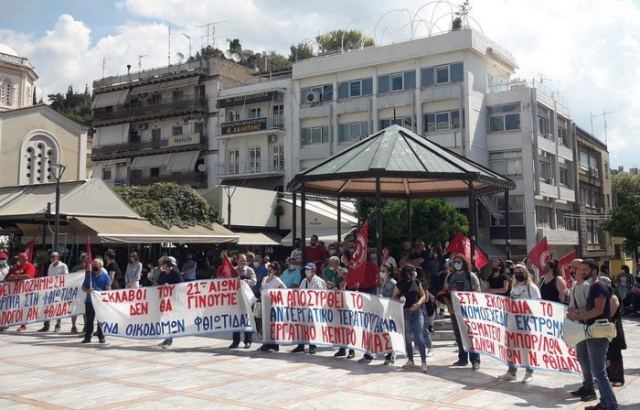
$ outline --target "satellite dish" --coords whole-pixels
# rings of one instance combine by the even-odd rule
[[[239,54],[235,53],[233,53],[232,55],[231,53],[231,58],[234,62],[238,63],[242,60]]]
[[[230,59],[232,58],[232,54],[228,51],[224,51],[224,53],[223,54],[226,59]]]
[[[207,169],[205,164],[203,163],[202,163],[198,165],[197,168],[199,172],[205,172],[206,170]]]
[[[184,60],[185,57],[183,53],[179,52],[177,52],[176,55],[180,63]]]

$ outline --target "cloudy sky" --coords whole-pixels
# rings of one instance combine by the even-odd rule
[[[200,25],[217,22],[215,36],[216,46],[224,47],[228,38],[240,38],[244,47],[257,51],[275,50],[286,54],[290,44],[311,38],[323,31],[340,28],[358,28],[382,43],[406,40],[411,34],[411,16],[415,17],[414,31],[416,36],[426,35],[428,25],[435,32],[446,29],[448,19],[444,5],[437,8],[425,1],[396,0],[392,2],[379,0],[146,0],[97,1],[75,0],[0,0],[6,4],[0,17],[0,40],[31,60],[40,76],[38,83],[40,95],[65,90],[70,83],[80,90],[103,74],[108,76],[126,72],[127,63],[137,69],[140,54],[142,69],[167,64],[168,25],[172,30],[171,60],[177,62],[177,53],[188,54],[189,42],[182,32],[191,37],[194,51],[206,42],[206,29]],[[477,0],[472,2],[473,25],[514,54],[520,66],[519,77],[542,80],[555,89],[570,107],[575,121],[587,130],[591,130],[591,113],[613,112],[607,116],[607,134],[613,165],[638,166],[640,162],[640,0]],[[604,140],[604,123],[601,115],[593,118],[594,134]]]

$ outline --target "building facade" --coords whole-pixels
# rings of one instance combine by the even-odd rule
[[[0,111],[17,109],[33,105],[33,97],[35,92],[35,88],[34,84],[38,77],[33,67],[27,58],[20,57],[15,50],[3,44],[0,44]]]
[[[94,82],[93,87],[94,96],[92,106],[95,132],[92,151],[93,175],[113,184],[147,185],[157,182],[171,181],[203,189],[207,187],[209,174],[214,174],[217,161],[217,143],[209,138],[209,99],[219,93],[222,89],[256,81],[251,70],[221,58],[211,58],[119,76],[108,77]]]

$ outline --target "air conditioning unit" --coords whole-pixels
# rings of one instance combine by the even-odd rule
[[[319,91],[308,91],[304,97],[304,102],[308,104],[316,104],[321,102],[321,95]]]
[[[555,183],[554,178],[546,178],[545,181],[547,184],[554,185]]]
[[[593,169],[593,168],[589,170],[589,175],[592,177],[598,177],[599,174],[597,169]]]
[[[268,135],[268,143],[270,144],[274,144],[278,142],[278,140],[277,135],[273,134],[269,134],[271,135]]]

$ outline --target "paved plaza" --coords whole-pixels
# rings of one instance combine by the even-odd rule
[[[404,360],[391,367],[384,366],[380,360],[363,366],[353,360],[333,359],[333,349],[320,349],[315,356],[288,354],[289,346],[278,353],[263,353],[255,351],[259,344],[254,344],[251,350],[228,350],[229,339],[194,337],[176,339],[171,350],[162,350],[155,346],[158,342],[108,338],[106,344],[80,344],[81,339],[68,334],[68,318],[60,334],[34,332],[40,324],[31,325],[28,332],[20,334],[13,328],[0,334],[0,409],[22,409],[31,408],[54,409],[68,408],[75,409],[239,408],[368,409],[468,409],[581,408],[585,405],[567,393],[579,386],[580,378],[557,373],[535,372],[533,384],[500,381],[497,376],[505,372],[505,366],[484,356],[481,371],[448,367],[456,360],[455,346],[448,342],[437,342],[427,374],[399,369]],[[640,321],[633,319],[624,322],[629,349],[625,351],[626,386],[615,389],[622,409],[640,409]]]

